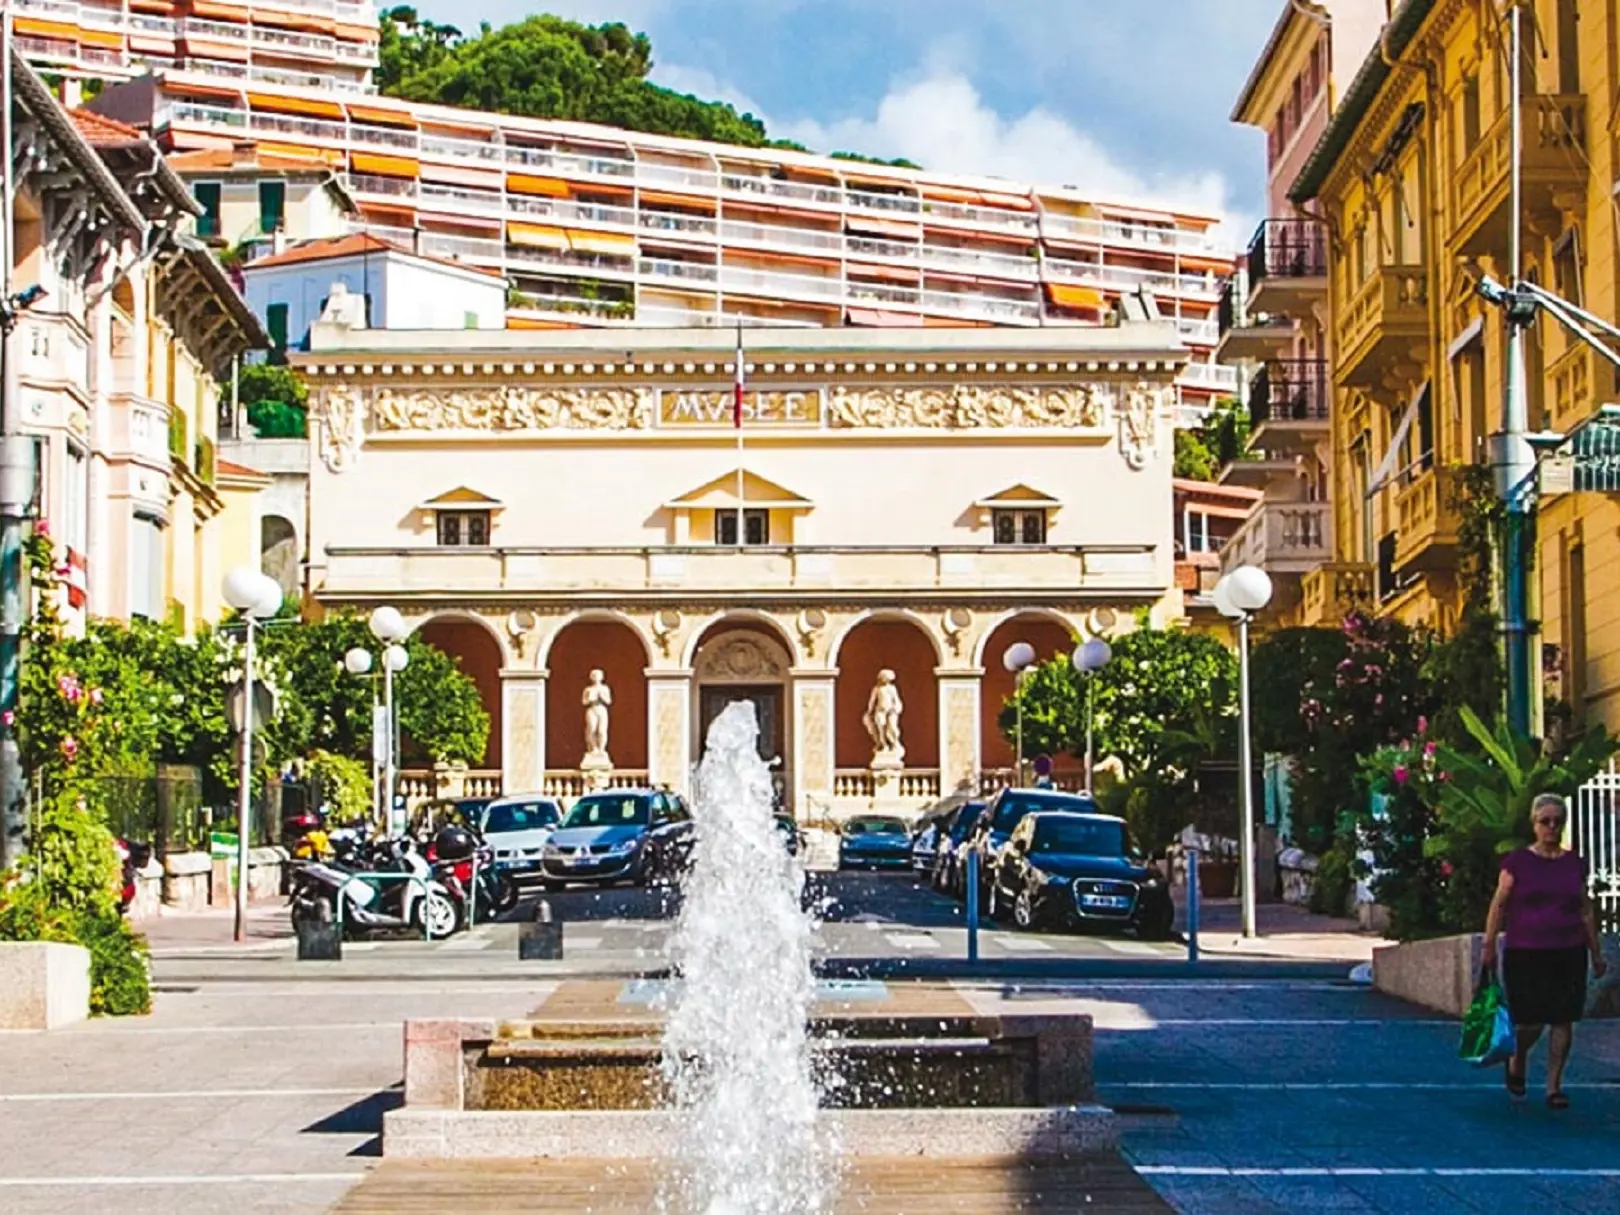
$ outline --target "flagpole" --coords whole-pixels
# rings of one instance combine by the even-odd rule
[[[743,417],[745,389],[745,370],[742,321],[738,320],[736,330],[736,360],[734,398],[734,427],[736,443],[736,543],[740,549],[745,543],[744,492],[744,440]]]

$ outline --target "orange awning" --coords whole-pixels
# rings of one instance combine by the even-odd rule
[[[13,22],[13,27],[16,33],[43,37],[76,40],[80,32],[79,27],[72,23],[63,23],[32,18],[16,17]]]
[[[868,235],[873,235],[917,242],[921,235],[921,226],[891,220],[875,219],[852,215],[847,218],[846,227],[850,231]]]
[[[1051,303],[1059,307],[1088,310],[1099,310],[1105,306],[1105,298],[1100,291],[1089,287],[1047,283],[1046,290]]]
[[[189,10],[196,16],[220,18],[229,21],[243,21],[249,16],[247,5],[243,4],[237,5],[220,3],[215,0],[193,0]]]
[[[945,187],[923,185],[922,190],[923,198],[974,206],[984,205],[984,196],[977,192]]]
[[[859,308],[849,308],[848,317],[851,324],[872,327],[924,327],[925,320],[919,315],[875,309]]]
[[[570,247],[569,233],[564,229],[556,227],[512,221],[508,221],[506,227],[506,237],[510,243],[527,247],[551,249],[557,251],[567,251]]]
[[[593,232],[569,229],[566,234],[571,248],[578,251],[621,256],[634,256],[636,252],[636,240],[632,237],[617,234]]]
[[[173,54],[174,48],[173,38],[159,35],[147,35],[139,33],[131,33],[128,41],[129,49],[136,52],[148,52],[169,55]]]
[[[414,208],[407,206],[397,206],[367,202],[360,205],[362,220],[388,227],[397,227],[414,228],[417,224],[417,214]]]
[[[418,125],[414,118],[404,112],[368,105],[349,103],[346,107],[350,120],[415,129]]]
[[[183,97],[202,97],[240,100],[242,96],[241,91],[224,85],[198,82],[193,80],[165,80],[165,89]]]
[[[897,186],[905,187],[909,184],[896,176],[882,176],[856,171],[842,171],[842,176],[846,184],[883,186],[892,189]],[[906,194],[914,196],[914,191],[907,189]]]
[[[1034,246],[1034,237],[1028,233],[1003,232],[990,226],[974,230],[973,239],[979,242],[997,242],[1019,246],[1020,250],[1026,252]],[[928,226],[938,226],[937,221],[925,216],[924,223]],[[959,233],[960,229],[949,229]]]
[[[1023,211],[1034,211],[1034,203],[1028,198],[1023,196],[991,193],[987,192],[981,196],[985,204],[994,207]]]
[[[167,15],[173,12],[175,5],[169,0],[129,0],[129,8],[134,11],[147,13]]]
[[[469,134],[486,138],[493,133],[495,128],[489,125],[481,125],[459,122],[436,116],[423,119],[423,126],[428,134],[450,134],[458,137]]]
[[[335,37],[348,41],[360,43],[371,43],[374,47],[377,40],[377,31],[375,27],[370,28],[337,22],[332,27]]]
[[[500,172],[422,162],[421,175],[423,180],[454,185],[461,185],[498,192],[501,188],[502,181]]]
[[[506,328],[513,330],[552,330],[575,329],[582,327],[574,323],[516,316],[508,314],[506,321]]]
[[[647,190],[643,190],[640,195],[641,202],[687,207],[699,208],[712,214],[717,206],[717,200],[712,197],[698,197]]]
[[[351,154],[351,166],[357,172],[402,178],[416,178],[419,174],[419,166],[417,162],[408,158],[367,153],[355,152]]]
[[[121,33],[85,28],[81,28],[77,33],[78,42],[83,45],[91,45],[116,49],[122,49],[124,45],[124,37]]]
[[[509,191],[526,194],[558,198],[567,198],[571,196],[571,188],[568,183],[554,178],[541,177],[517,173],[507,173],[506,186]]]
[[[917,271],[894,267],[850,264],[848,268],[850,275],[859,275],[864,278],[876,279],[916,286],[919,278]]]
[[[341,152],[330,150],[318,150],[306,146],[290,143],[261,141],[256,145],[259,153],[300,159],[309,161],[312,170],[331,162],[334,156],[338,165],[342,165],[346,159]]]
[[[256,109],[275,112],[304,114],[340,120],[344,118],[343,108],[337,102],[279,94],[266,94],[250,92],[248,98],[250,105]]]

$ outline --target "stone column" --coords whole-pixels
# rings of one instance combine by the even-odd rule
[[[548,672],[541,670],[508,668],[501,672],[503,704],[503,793],[541,793],[545,780],[546,689]]]
[[[647,681],[648,709],[647,713],[649,782],[654,787],[667,786],[686,797],[691,795],[692,741],[692,673],[690,669],[649,669],[645,671]]]
[[[940,795],[945,798],[958,791],[975,793],[982,755],[980,732],[981,686],[982,668],[954,669],[938,668],[936,672],[939,698],[940,762]]]
[[[794,668],[790,673],[790,693],[793,699],[791,756],[794,814],[802,820],[831,814],[834,789],[835,752],[835,670]]]

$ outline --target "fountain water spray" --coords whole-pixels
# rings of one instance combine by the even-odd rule
[[[812,968],[813,922],[800,906],[801,871],[786,851],[772,816],[771,771],[757,753],[758,724],[752,702],[734,702],[712,722],[697,778],[693,861],[672,943],[673,962],[680,977],[666,1021],[662,1068],[678,1118],[676,1155],[659,1204],[662,1211],[696,1215],[819,1215],[828,1209],[836,1184],[834,1149],[817,1117],[819,1092],[807,1024],[817,990]]]

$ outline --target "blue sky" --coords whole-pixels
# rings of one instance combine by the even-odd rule
[[[1261,213],[1263,191],[1263,142],[1258,132],[1228,123],[1231,105],[1282,6],[1279,0],[799,0],[554,0],[543,9],[593,23],[617,19],[652,36],[656,81],[672,87],[732,102],[764,118],[773,134],[797,139],[818,150],[847,149],[912,159],[930,168],[1079,186],[1098,196],[1175,204],[1228,216],[1235,242]],[[470,30],[481,20],[502,24],[539,10],[523,0],[419,0],[423,15]]]

